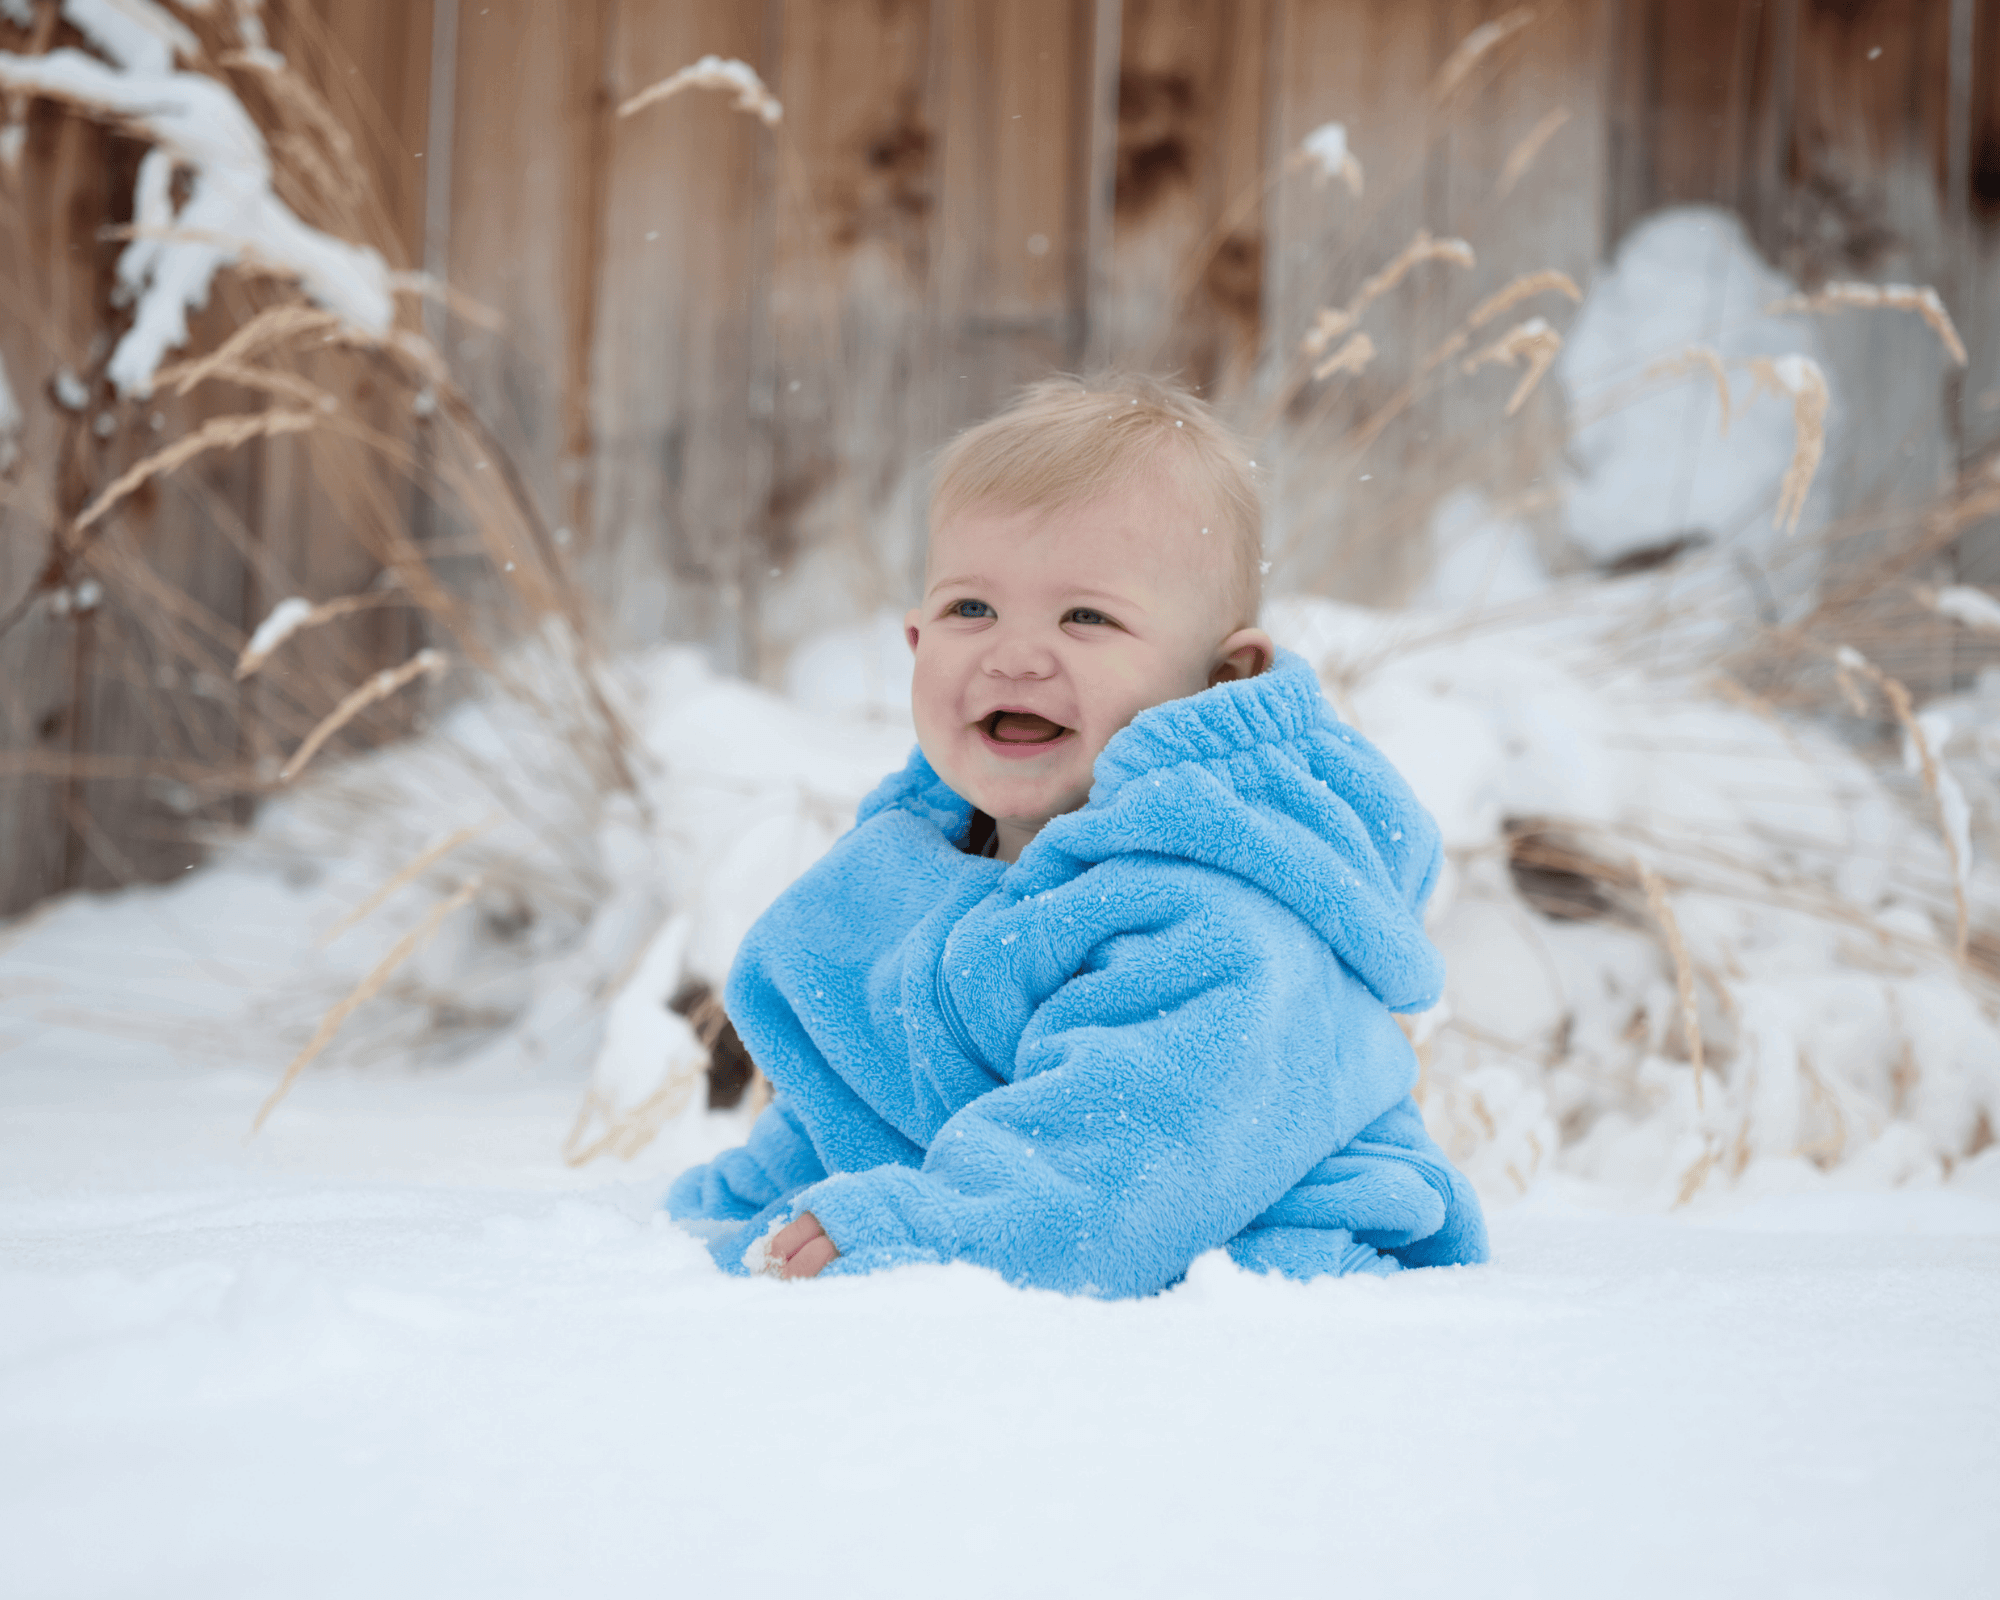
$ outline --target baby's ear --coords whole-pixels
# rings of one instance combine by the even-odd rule
[[[1275,646],[1269,635],[1259,628],[1241,629],[1224,640],[1218,648],[1215,661],[1208,678],[1209,685],[1258,676],[1268,669],[1275,658]]]
[[[919,624],[920,608],[913,608],[906,613],[903,621],[906,641],[912,653],[916,652],[919,640]]]

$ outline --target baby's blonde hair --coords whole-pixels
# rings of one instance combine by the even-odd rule
[[[1261,604],[1261,508],[1253,463],[1243,445],[1202,400],[1176,385],[1138,374],[1110,373],[1087,379],[1064,376],[1030,384],[1008,408],[965,432],[945,447],[936,464],[928,518],[932,531],[972,505],[994,504],[1017,510],[1048,511],[1082,502],[1124,486],[1153,466],[1165,467],[1204,529],[1229,543],[1232,628],[1254,624]]]

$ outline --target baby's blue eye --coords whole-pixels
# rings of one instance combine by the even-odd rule
[[[987,602],[975,599],[966,599],[954,603],[949,609],[947,614],[972,619],[984,619],[994,615],[992,608]]]
[[[1074,608],[1068,615],[1069,620],[1086,625],[1108,624],[1109,619],[1101,613],[1087,608]]]

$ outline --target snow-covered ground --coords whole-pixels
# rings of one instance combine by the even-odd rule
[[[1516,902],[1494,855],[1497,818],[1558,772],[1572,817],[1706,817],[1714,861],[1756,837],[1760,803],[1795,818],[1794,868],[1812,882],[1815,815],[1870,818],[1880,862],[1840,880],[1857,897],[1892,890],[1940,848],[1850,757],[1791,754],[1747,714],[1567,675],[1560,624],[1536,646],[1385,644],[1412,627],[1320,606],[1277,610],[1355,714],[1417,740],[1407,762],[1453,841],[1457,885],[1436,926],[1454,959],[1456,1016],[1432,1044],[1427,1110],[1495,1204],[1493,1265],[1305,1286],[1246,1276],[1217,1256],[1158,1299],[1112,1305],[1015,1290],[967,1266],[798,1285],[726,1279],[656,1209],[669,1175],[743,1134],[738,1115],[673,1108],[689,1040],[660,997],[724,964],[748,916],[827,842],[909,737],[880,697],[895,656],[834,640],[789,699],[712,677],[681,652],[630,665],[645,810],[564,790],[561,762],[502,706],[467,706],[423,741],[329,771],[182,884],[64,901],[0,935],[0,1524],[9,1593],[33,1596],[796,1594],[1979,1595],[2000,1585],[2000,1204],[1993,1151],[1952,1163],[1953,1107],[1989,1103],[1992,1028],[1906,915],[1903,946],[1856,954],[1815,932],[1817,913],[1682,896],[1689,933],[1791,1029],[1754,1053],[1717,1018],[1705,1114],[1663,1034],[1617,1030],[1636,1005],[1671,1010],[1671,966],[1641,931],[1610,918],[1562,927]],[[475,871],[487,886],[402,967],[253,1137],[252,1120],[322,1012]],[[1772,1119],[1769,1071],[1788,1038],[1846,1098],[1845,1143],[1792,1154],[1811,1125]],[[1564,999],[1568,1054],[1523,1047],[1523,959]],[[1594,734],[1624,694],[1652,696],[1658,752]],[[1739,1149],[1676,1208],[1681,1163],[1720,1125]],[[581,1109],[589,1132],[639,1127],[636,1156],[572,1166]],[[1909,1041],[1887,1023],[1922,1010],[1908,1049],[1932,1088],[1882,1089]],[[459,828],[491,824],[418,875],[397,869]],[[1647,780],[1646,760],[1674,762],[1679,786]]]
[[[1113,1305],[1016,1290],[965,1266],[794,1285],[724,1278],[657,1210],[668,1178],[746,1131],[742,1116],[702,1109],[699,1040],[663,1003],[689,981],[719,982],[750,919],[845,827],[860,796],[908,750],[907,663],[892,613],[803,643],[781,694],[716,677],[688,650],[659,649],[602,666],[630,786],[606,783],[604,731],[558,637],[523,643],[508,671],[532,696],[472,695],[405,746],[317,768],[181,884],[63,901],[0,933],[0,1592],[7,1596],[1010,1595],[1986,1595],[2000,1592],[2000,995],[1955,939],[2000,928],[2000,671],[1917,713],[1905,770],[1714,675],[1758,620],[1742,562],[1780,547],[1769,510],[1797,427],[1773,399],[1722,442],[1712,413],[1751,402],[1755,364],[1816,349],[1798,330],[1711,325],[1783,285],[1686,267],[1748,249],[1713,213],[1682,213],[1639,230],[1580,316],[1560,378],[1587,417],[1590,385],[1668,385],[1581,428],[1560,559],[1470,491],[1439,511],[1430,576],[1403,613],[1286,597],[1266,618],[1439,816],[1450,859],[1428,921],[1451,966],[1445,1005],[1418,1027],[1425,1117],[1492,1206],[1491,1266],[1304,1285],[1251,1277],[1213,1256],[1162,1297]],[[1717,541],[1647,575],[1589,571],[1699,517]],[[1834,642],[1861,715],[1881,715],[1881,684]],[[1990,627],[1995,597],[1960,590],[1945,614]],[[1691,309],[1673,290],[1695,278],[1730,290]],[[283,1094],[326,1016],[342,1026]]]
[[[0,1537],[12,1596],[1074,1595],[1990,1595],[2000,1583],[2000,1202],[1949,1191],[1772,1199],[1702,1220],[1619,1213],[1556,1186],[1496,1213],[1493,1266],[1301,1285],[1245,1276],[1217,1256],[1159,1299],[1110,1305],[1012,1289],[968,1266],[797,1285],[723,1278],[654,1208],[663,1174],[736,1128],[713,1116],[627,1169],[569,1171],[553,1155],[575,1110],[574,1084],[467,1071],[322,1076],[253,1142],[243,1136],[270,1074],[92,1034],[87,1020],[0,1059]]]

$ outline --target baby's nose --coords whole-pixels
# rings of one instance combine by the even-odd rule
[[[1049,676],[1054,668],[1054,655],[1045,647],[1029,639],[1016,637],[995,640],[987,656],[985,665],[988,673],[1011,678],[1037,678]]]

